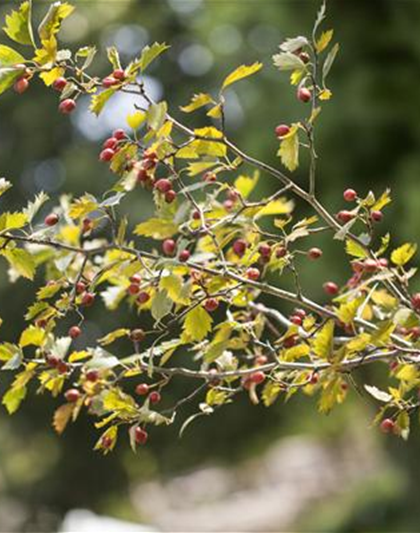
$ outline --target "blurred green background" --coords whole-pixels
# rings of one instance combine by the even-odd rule
[[[384,438],[368,427],[374,413],[371,403],[354,393],[348,405],[333,412],[328,418],[318,415],[311,399],[296,400],[270,408],[252,407],[246,398],[191,427],[179,441],[176,427],[153,431],[150,446],[135,457],[124,443],[106,459],[91,450],[97,437],[85,419],[70,427],[60,439],[49,426],[55,403],[48,398],[31,395],[18,414],[9,419],[4,410],[0,418],[0,514],[9,511],[19,516],[15,527],[20,531],[55,531],[65,511],[79,507],[135,521],[143,520],[129,498],[130,486],[140,481],[160,479],[213,462],[227,466],[261,454],[276,440],[293,435],[313,436],[331,444],[337,442],[351,427],[358,428],[360,438],[372,439],[384,457],[385,472],[378,472],[377,481],[359,497],[353,492],[308,509],[295,524],[296,531],[417,531],[420,527],[417,492],[419,431],[415,426],[409,443]],[[98,1],[76,1],[78,10],[63,26],[64,48],[97,42],[102,49],[115,43],[127,63],[147,42],[164,41],[173,46],[150,70],[149,85],[157,96],[169,100],[172,110],[186,103],[194,92],[216,90],[223,77],[239,64],[262,60],[266,66],[261,74],[243,82],[229,93],[227,118],[230,134],[243,149],[274,165],[278,165],[274,127],[300,118],[304,109],[296,100],[285,75],[278,74],[270,58],[283,38],[310,32],[319,1],[282,0],[124,0]],[[392,230],[393,244],[417,239],[420,220],[419,197],[420,149],[420,2],[399,0],[331,0],[325,28],[333,27],[342,47],[329,81],[335,98],[323,108],[317,135],[319,155],[319,190],[322,201],[334,211],[342,205],[342,190],[349,186],[364,194],[370,189],[380,192],[391,186],[395,203],[388,209],[382,230]],[[112,177],[96,159],[100,143],[114,126],[122,125],[132,101],[121,99],[100,122],[88,117],[82,108],[70,121],[57,113],[57,95],[35,82],[23,96],[7,93],[0,98],[0,174],[13,182],[15,189],[0,201],[0,209],[14,209],[44,188],[53,198],[62,193],[100,192],[112,183]],[[6,320],[1,332],[2,340],[15,340],[23,326],[23,315],[35,289],[24,280],[10,286],[3,263],[0,267],[0,315]],[[303,285],[312,297],[323,300],[322,282],[331,279],[343,282],[350,273],[339,244],[321,240],[326,255],[317,265],[303,266]],[[119,316],[107,316],[99,305],[89,324],[92,335],[109,330]],[[125,206],[135,220],[142,218],[148,198],[138,191]],[[262,186],[267,192],[275,190],[276,183],[262,175]],[[108,67],[103,53],[95,68],[104,75]],[[39,18],[47,3],[35,0],[35,18]],[[1,2],[2,17],[17,2]],[[296,172],[296,180],[305,184],[305,168]],[[369,369],[364,376],[368,380],[377,370]],[[0,375],[1,389],[6,378]]]

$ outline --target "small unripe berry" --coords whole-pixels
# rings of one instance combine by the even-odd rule
[[[124,81],[126,76],[125,73],[126,72],[122,69],[115,69],[112,74],[113,78],[120,81]]]
[[[382,268],[384,268],[388,267],[388,260],[385,258],[380,258],[378,261],[378,266]]]
[[[137,395],[143,396],[147,395],[149,392],[149,385],[145,383],[141,383],[137,385],[135,391]]]
[[[148,439],[148,433],[143,429],[139,427],[136,427],[134,431],[134,437],[136,444],[142,445],[146,444],[146,443]]]
[[[110,148],[106,148],[100,152],[99,159],[104,162],[108,162],[112,160],[113,156],[115,155],[115,151],[114,150]]]
[[[65,396],[66,400],[71,403],[74,403],[78,401],[81,396],[81,394],[79,390],[74,388],[66,391]]]
[[[307,255],[311,260],[315,260],[319,259],[322,255],[323,253],[321,249],[314,247],[308,251]]]
[[[372,221],[377,222],[381,222],[383,218],[383,214],[382,212],[378,210],[375,210],[371,212],[370,216]]]
[[[357,197],[357,193],[355,190],[351,189],[346,189],[343,194],[343,197],[345,201],[349,202],[353,202]]]
[[[380,425],[381,431],[384,433],[390,433],[394,431],[395,427],[395,423],[392,419],[388,418],[387,418],[383,420],[382,421]]]
[[[139,328],[132,330],[130,333],[130,340],[134,342],[143,342],[146,336],[144,330],[140,328]]]
[[[280,125],[278,125],[275,129],[275,133],[278,138],[281,138],[288,134],[290,132],[290,128],[288,125],[282,124]]]
[[[246,274],[247,278],[253,281],[255,281],[259,279],[261,274],[259,270],[256,268],[251,268],[253,267],[246,269]]]
[[[47,215],[44,220],[45,225],[49,226],[50,227],[55,226],[59,221],[59,217],[57,214],[53,213],[52,213],[48,215]]]
[[[76,326],[74,326],[69,329],[68,333],[71,338],[74,339],[78,338],[81,334],[81,330],[80,327]]]
[[[117,147],[118,143],[118,141],[116,138],[112,137],[106,139],[103,144],[103,148],[106,149],[108,148],[113,150]]]
[[[329,282],[324,283],[323,288],[326,293],[330,295],[335,295],[339,292],[339,288],[337,284],[331,281]]]
[[[414,309],[418,311],[420,310],[420,293],[415,293],[411,298],[411,303]]]
[[[139,293],[140,292],[140,288],[138,284],[136,283],[132,283],[128,286],[127,291],[128,294],[133,296]]]
[[[150,300],[150,296],[148,292],[143,291],[141,292],[140,292],[137,298],[137,302],[140,304],[143,304]]]
[[[353,219],[356,216],[350,211],[346,210],[342,210],[337,214],[337,218],[340,222],[345,223],[346,223]]]
[[[29,81],[26,77],[22,77],[22,78],[17,79],[14,84],[14,91],[19,94],[21,94],[25,92],[29,87]]]
[[[167,239],[163,241],[162,247],[164,254],[168,256],[172,256],[175,254],[176,248],[176,244],[174,240],[172,239]]]
[[[233,251],[237,256],[242,257],[246,251],[247,245],[246,241],[242,239],[237,239],[233,244],[232,249],[233,247]]]
[[[184,249],[184,250],[181,251],[179,255],[179,259],[181,262],[185,262],[189,260],[191,254],[190,254],[189,250]]]
[[[249,377],[250,381],[255,384],[260,384],[265,381],[266,377],[265,373],[261,371],[255,371],[257,372],[253,372]]]
[[[157,391],[152,391],[149,396],[150,403],[155,404],[160,402],[161,400],[161,394]]]
[[[74,100],[70,98],[63,100],[59,105],[59,111],[64,114],[68,114],[72,113],[75,109],[76,108],[76,104],[75,100]]]
[[[177,195],[175,191],[173,190],[169,190],[169,191],[165,193],[165,201],[170,204],[171,203],[175,200]]]
[[[302,102],[306,103],[310,101],[312,96],[312,94],[310,90],[308,88],[302,87],[303,88],[299,88],[297,92],[297,98]]]
[[[94,302],[95,298],[95,296],[93,293],[87,292],[83,295],[81,302],[81,305],[87,307],[91,306]]]
[[[170,180],[163,178],[161,178],[155,182],[154,187],[162,193],[166,193],[172,189],[172,184]]]
[[[204,309],[205,307],[206,311],[211,312],[215,311],[219,306],[219,301],[215,298],[209,298],[205,301],[204,305]]]
[[[66,78],[62,77],[59,77],[53,82],[52,87],[57,91],[62,92],[66,86],[67,85],[67,81]]]
[[[112,133],[112,137],[116,138],[118,140],[122,140],[126,138],[126,134],[124,130],[122,129],[117,129]]]

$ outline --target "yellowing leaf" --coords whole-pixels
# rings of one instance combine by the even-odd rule
[[[256,219],[263,216],[276,215],[280,215],[289,214],[293,210],[294,206],[293,201],[285,199],[279,198],[281,199],[274,200],[270,202],[259,210],[255,216]]]
[[[143,48],[140,59],[140,67],[142,72],[148,67],[150,63],[166,50],[171,47],[163,43],[155,43],[151,46],[147,46]]]
[[[325,359],[329,360],[331,358],[333,347],[334,324],[334,320],[328,320],[325,325],[321,328],[315,336],[312,342],[312,347],[314,354],[321,359]]]
[[[113,388],[105,393],[103,400],[103,406],[104,410],[109,411],[114,411],[118,412],[119,416],[124,417],[129,417],[135,415],[137,411],[137,406],[133,398],[129,395],[123,392],[117,388]]]
[[[2,231],[14,229],[19,229],[25,226],[28,221],[28,216],[24,213],[16,212],[14,213],[3,213],[0,217],[0,232]]]
[[[368,257],[368,253],[364,247],[356,242],[350,239],[346,239],[346,252],[350,255],[359,258],[364,258]]]
[[[68,403],[62,405],[56,409],[54,413],[53,420],[52,424],[56,432],[59,434],[63,433],[66,427],[72,416],[74,410],[77,404],[72,403]]]
[[[209,110],[206,114],[209,117],[216,119],[218,119],[222,117],[222,106],[219,104]]]
[[[259,178],[259,173],[255,171],[253,177],[242,175],[237,178],[234,183],[234,187],[240,194],[244,199],[248,198],[248,197],[255,188],[258,182]]]
[[[23,56],[13,49],[5,45],[0,45],[0,67],[5,67],[12,66],[23,63],[26,60]]]
[[[104,90],[97,94],[93,95],[91,99],[91,103],[89,108],[91,112],[98,116],[100,114],[108,100],[115,94],[116,90],[112,88]]]
[[[315,46],[318,53],[320,53],[325,50],[331,41],[333,36],[334,32],[333,30],[328,30],[323,32],[317,41]]]
[[[277,155],[279,155],[283,164],[291,171],[293,171],[298,167],[299,163],[299,149],[298,126],[294,124],[287,135],[283,137]]]
[[[33,280],[35,275],[35,271],[36,267],[33,255],[27,251],[21,248],[16,248],[12,249],[2,250],[0,254],[4,256],[9,263],[12,269],[13,269],[20,275],[28,279]]]
[[[259,71],[263,67],[262,63],[256,62],[250,66],[242,65],[236,69],[230,74],[226,77],[223,83],[222,88],[223,89],[234,83]]]
[[[2,403],[6,408],[9,414],[12,414],[17,411],[21,403],[25,397],[27,389],[25,385],[20,387],[13,387],[8,390],[3,396]]]
[[[46,15],[42,21],[38,29],[38,33],[42,41],[49,40],[56,34],[57,34],[60,29],[62,21],[70,15],[73,11],[75,7],[65,2],[63,3],[59,2],[54,2],[50,7]]]
[[[98,203],[94,197],[90,195],[85,195],[75,200],[70,206],[69,211],[69,216],[74,219],[78,220],[85,217],[90,213],[95,210],[99,207]]]
[[[391,255],[391,260],[395,265],[399,266],[403,266],[410,261],[415,254],[417,250],[417,245],[415,244],[407,243],[394,250]]]
[[[116,444],[118,435],[118,427],[119,426],[115,425],[108,428],[101,436],[97,442],[94,449],[99,450],[106,454],[113,450]]]
[[[163,275],[160,280],[159,285],[160,289],[165,289],[170,299],[174,302],[180,304],[188,305],[190,301],[188,295],[189,289],[185,295],[185,286],[188,290],[189,286],[185,284],[183,278],[175,274],[170,274],[168,275]]]
[[[31,24],[31,1],[26,1],[22,3],[17,11],[13,11],[5,17],[5,23],[4,32],[14,41],[26,45],[33,45],[34,42]]]
[[[206,171],[215,166],[219,162],[215,161],[202,161],[198,162],[195,162],[189,163],[187,168],[188,176],[193,177]]]
[[[152,130],[157,131],[164,125],[166,119],[167,107],[167,103],[163,101],[156,104],[151,104],[147,111],[147,124]]]
[[[211,96],[211,95],[204,93],[198,93],[200,94],[195,94],[192,98],[190,103],[186,106],[180,107],[181,110],[186,113],[190,113],[210,103],[214,102]]]
[[[104,346],[112,343],[119,338],[127,336],[130,332],[130,330],[125,328],[120,328],[110,333],[98,340],[98,343]]]
[[[42,346],[45,339],[45,334],[46,336],[45,330],[34,326],[30,326],[24,330],[21,335],[19,342],[19,347],[23,348],[30,345],[37,346]]]
[[[213,319],[205,309],[200,306],[196,306],[195,308],[188,312],[185,318],[183,326],[183,340],[190,341],[199,341],[203,340],[212,328]]]
[[[178,230],[178,226],[171,220],[154,218],[150,218],[150,219],[144,222],[137,225],[134,231],[135,234],[140,236],[151,237],[155,239],[165,239],[170,237],[176,234]]]
[[[352,300],[348,302],[341,304],[337,312],[338,319],[346,325],[351,324],[356,316],[359,308],[362,304],[365,298],[361,297]]]
[[[65,71],[65,69],[60,67],[56,67],[46,72],[41,72],[40,77],[44,82],[46,86],[51,86],[54,82],[55,80],[64,75]]]
[[[139,127],[146,119],[146,113],[142,111],[138,110],[133,113],[128,115],[126,120],[129,127],[135,130],[139,128]]]
[[[323,89],[319,94],[319,98],[320,100],[325,101],[330,100],[332,96],[332,92],[328,89]]]

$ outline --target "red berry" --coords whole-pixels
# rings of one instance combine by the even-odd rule
[[[275,129],[275,133],[278,138],[284,137],[286,135],[290,132],[290,128],[288,125],[282,124],[280,125],[278,125]]]
[[[57,367],[57,369],[60,374],[64,374],[68,372],[69,368],[68,364],[64,361],[62,360],[58,360]]]
[[[152,391],[149,396],[150,403],[155,404],[160,402],[161,400],[161,394],[157,391]]]
[[[140,304],[143,304],[150,300],[150,294],[144,291],[142,292],[140,292],[137,298],[137,302]]]
[[[106,436],[106,435],[101,438],[101,443],[102,447],[106,449],[110,449],[112,446],[114,441],[113,440],[110,436]]]
[[[192,218],[195,220],[199,220],[201,219],[201,215],[199,210],[195,210],[192,214]]]
[[[136,427],[134,431],[134,436],[136,444],[142,445],[146,444],[146,443],[148,439],[148,433],[143,429],[139,427]]]
[[[375,222],[381,222],[383,218],[383,214],[382,212],[378,210],[375,210],[371,212],[370,217],[371,215],[371,220]]]
[[[261,274],[260,271],[256,268],[248,268],[246,272],[246,274],[247,278],[253,281],[255,281],[259,279]]]
[[[337,284],[333,282],[326,282],[325,284],[324,282],[323,288],[326,293],[330,295],[335,295],[339,292],[339,288]]]
[[[126,134],[124,130],[122,129],[117,129],[112,133],[112,137],[116,138],[118,140],[122,140],[126,138]]]
[[[35,323],[35,325],[39,328],[43,329],[47,326],[47,322],[48,323],[46,319],[38,319]]]
[[[47,354],[49,355],[46,355],[46,363],[52,368],[56,368],[58,365],[60,361],[59,358],[51,354]]]
[[[14,91],[19,94],[23,93],[28,89],[29,85],[29,81],[26,77],[22,77],[18,79],[17,79],[14,84]]]
[[[136,284],[140,284],[142,280],[141,276],[138,274],[133,274],[129,279],[131,283]]]
[[[307,64],[310,60],[310,56],[309,54],[305,52],[300,52],[298,56],[302,61],[303,63]]]
[[[388,260],[386,258],[382,258],[378,260],[378,264],[381,268],[385,268],[388,267]]]
[[[290,319],[290,321],[294,324],[298,326],[301,326],[303,321],[301,317],[297,315],[292,315]]]
[[[211,172],[206,172],[203,176],[203,180],[207,182],[215,182],[217,179],[217,177],[215,173]]]
[[[289,348],[294,347],[297,341],[297,336],[295,335],[291,335],[283,340],[283,345],[285,348]]]
[[[321,249],[314,247],[315,248],[311,248],[308,252],[307,255],[311,260],[315,260],[319,259],[322,255],[323,253]]]
[[[277,248],[276,247],[275,254],[277,258],[281,258],[285,257],[287,253],[287,249],[285,247],[281,246]]]
[[[177,195],[175,191],[173,190],[169,190],[169,191],[165,193],[165,201],[168,203],[172,203],[175,199]]]
[[[420,310],[420,293],[415,293],[411,298],[411,303],[414,309],[418,311]]]
[[[66,391],[65,396],[66,400],[71,403],[77,402],[81,396],[81,394],[79,390],[74,388]]]
[[[83,295],[81,302],[81,305],[87,307],[91,306],[94,302],[95,298],[95,296],[93,293],[87,292]]]
[[[294,315],[297,316],[298,316],[302,319],[304,319],[305,318],[307,314],[305,310],[303,309],[295,309],[294,311]]]
[[[419,326],[415,326],[410,329],[410,333],[413,339],[414,340],[418,340],[420,337],[420,328]]]
[[[312,94],[310,90],[308,88],[302,87],[303,88],[299,88],[297,92],[297,98],[302,102],[306,103],[310,101],[312,96]]]
[[[265,373],[262,371],[255,371],[257,372],[253,372],[249,377],[250,381],[255,384],[260,384],[265,381],[266,377]]]
[[[75,339],[81,335],[81,331],[80,327],[76,326],[74,326],[70,328],[68,332],[69,336],[73,339]]]
[[[91,382],[96,382],[99,378],[99,372],[96,370],[88,370],[86,373],[86,379]]]
[[[102,86],[105,88],[109,88],[119,83],[119,81],[112,76],[106,76],[102,81]]]
[[[237,256],[242,257],[244,254],[247,248],[247,244],[245,240],[241,239],[237,239],[233,244],[233,251]]]
[[[143,183],[147,181],[149,177],[147,171],[143,169],[140,169],[137,174],[137,181],[141,183]]]
[[[162,247],[164,254],[168,256],[172,256],[175,254],[176,248],[176,242],[172,239],[167,239],[163,241]]]
[[[353,219],[355,215],[350,211],[346,210],[342,210],[337,214],[337,218],[340,222],[345,223],[346,223]]]
[[[395,427],[395,423],[392,419],[388,418],[387,418],[383,420],[382,421],[380,425],[381,431],[384,433],[390,433],[394,431]]]
[[[270,257],[271,253],[271,246],[270,246],[267,244],[261,244],[258,249],[259,253],[264,257]]]
[[[143,342],[146,336],[144,330],[140,328],[139,328],[132,330],[130,333],[130,340],[133,342]]]
[[[366,272],[372,272],[376,271],[379,265],[378,266],[378,261],[368,258],[370,259],[366,259],[363,264],[363,267]]]
[[[355,190],[351,189],[346,189],[343,194],[343,197],[345,201],[349,202],[353,202],[357,197],[357,193]]]
[[[87,286],[84,282],[80,281],[76,283],[76,292],[79,294],[83,293],[86,290]]]
[[[312,385],[316,385],[318,383],[319,379],[319,378],[318,374],[314,372],[310,375],[309,382]]]
[[[82,220],[82,231],[83,233],[87,233],[93,229],[93,220],[87,217]]]
[[[190,254],[189,250],[185,250],[187,249],[183,250],[182,250],[179,255],[179,259],[181,262],[185,262],[189,260],[191,254]]]
[[[204,309],[205,307],[206,311],[211,312],[215,311],[219,306],[219,301],[215,298],[210,298],[206,300],[204,304]]]
[[[228,211],[232,210],[232,209],[234,206],[234,202],[232,200],[228,199],[223,202],[223,204],[224,208]]]
[[[145,383],[141,383],[139,384],[138,384],[135,390],[136,394],[143,396],[147,395],[149,392],[149,385]]]
[[[110,149],[114,150],[117,146],[118,144],[118,140],[112,136],[104,141],[103,146],[104,149]]]
[[[66,78],[62,77],[59,77],[53,82],[52,87],[56,90],[60,92],[62,92],[66,86],[67,85],[67,81]]]
[[[156,152],[147,150],[148,151],[145,151],[143,155],[144,159],[158,160],[158,155]]]
[[[172,188],[172,184],[170,180],[163,178],[158,180],[157,180],[154,185],[154,187],[162,193],[165,193],[171,190]]]
[[[144,159],[142,163],[142,167],[146,170],[150,170],[156,167],[157,163],[157,161],[152,159]]]
[[[99,159],[104,162],[108,162],[111,161],[111,160],[115,154],[115,152],[114,150],[110,148],[106,148],[100,152]]]
[[[59,104],[59,111],[64,114],[68,114],[72,113],[75,109],[76,108],[76,104],[75,100],[69,98],[64,100]]]
[[[129,295],[136,295],[139,293],[140,289],[139,285],[137,283],[133,283],[128,286],[127,291]]]
[[[59,221],[59,217],[57,214],[53,213],[49,214],[44,220],[45,225],[46,225],[51,227],[56,225]]]
[[[112,74],[113,78],[120,81],[124,81],[126,76],[125,73],[126,72],[122,69],[115,69]]]
[[[268,363],[268,359],[267,356],[263,355],[260,355],[255,358],[255,365],[260,366],[260,365],[264,365]]]

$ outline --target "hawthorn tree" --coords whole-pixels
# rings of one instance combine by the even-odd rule
[[[101,146],[98,158],[112,170],[115,184],[99,198],[87,193],[77,199],[65,194],[45,218],[39,216],[50,198],[41,192],[21,211],[0,214],[0,254],[8,263],[11,282],[21,277],[34,281],[44,280],[25,316],[28,324],[15,343],[5,341],[0,344],[1,369],[15,374],[1,401],[9,413],[16,412],[30,389],[64,399],[52,418],[55,430],[60,433],[85,410],[102,432],[95,448],[107,453],[115,447],[118,434],[125,427],[133,450],[147,442],[149,426],[172,424],[185,403],[196,404],[196,414],[183,422],[181,432],[197,417],[209,415],[242,394],[266,406],[299,393],[314,397],[322,414],[343,403],[352,389],[370,394],[380,406],[375,422],[385,432],[408,438],[411,414],[419,408],[420,293],[410,291],[410,282],[416,270],[407,266],[416,252],[416,245],[408,243],[390,250],[390,235],[380,233],[384,207],[391,202],[389,190],[378,196],[371,192],[364,198],[351,188],[342,192],[345,208],[334,214],[320,202],[317,192],[317,151],[314,137],[322,108],[333,96],[325,83],[340,46],[333,43],[333,31],[320,29],[326,15],[323,3],[310,36],[287,39],[273,57],[274,67],[288,73],[305,117],[291,124],[280,124],[273,133],[279,138],[279,168],[273,167],[241,150],[227,134],[225,123],[225,94],[231,85],[259,72],[263,64],[242,65],[225,77],[217,94],[198,93],[174,115],[166,101],[154,102],[144,87],[143,75],[152,62],[169,47],[155,42],[127,65],[121,64],[117,48],[107,49],[111,72],[103,79],[88,74],[97,50],[91,45],[73,51],[60,48],[58,38],[62,22],[75,8],[67,3],[53,2],[35,32],[33,27],[30,1],[25,1],[5,18],[4,31],[15,47],[0,44],[0,93],[10,88],[22,95],[38,77],[59,98],[58,111],[67,116],[76,109],[79,96],[86,95],[91,99],[90,111],[98,116],[116,92],[134,94],[138,102],[123,124]],[[346,249],[350,278],[341,288],[331,280],[323,284],[328,303],[309,300],[299,274],[301,261],[322,261],[322,250],[311,245],[311,238],[319,232],[327,232]],[[138,317],[138,328],[130,329],[123,323],[97,341],[97,345],[75,350],[72,342],[81,335],[91,306],[102,305],[110,312],[124,305]],[[140,193],[150,198],[155,212],[152,218],[128,220],[122,205],[126,196]],[[363,382],[363,374],[357,370],[366,365],[385,365],[390,376],[387,391]],[[186,384],[185,393],[172,405],[166,405],[163,397],[173,381],[182,378]],[[303,187],[293,177],[303,150],[309,154],[307,182]],[[258,197],[259,176],[277,181],[278,189],[269,197]],[[206,110],[196,128],[186,126],[180,116]],[[296,202],[307,204],[314,214],[301,220],[293,215]],[[286,275],[293,279],[294,292],[280,288]],[[0,195],[5,194],[12,184],[4,178],[0,179]],[[263,302],[266,295],[279,301],[274,309]],[[287,303],[295,307],[289,315],[282,313]],[[153,328],[144,327],[152,318]]]

